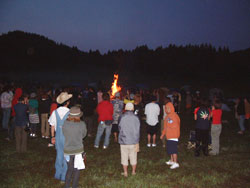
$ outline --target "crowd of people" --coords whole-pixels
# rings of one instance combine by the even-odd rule
[[[194,155],[199,158],[201,150],[205,156],[210,155],[218,155],[220,150],[220,136],[222,128],[222,116],[223,112],[222,108],[223,100],[220,96],[213,96],[212,100],[202,97],[198,90],[194,95],[189,91],[181,92],[177,90],[172,91],[164,89],[146,90],[138,90],[134,89],[117,92],[112,96],[110,91],[99,89],[96,93],[93,88],[87,88],[83,89],[74,87],[69,87],[58,89],[54,89],[43,87],[33,88],[6,84],[2,86],[1,92],[2,130],[6,131],[8,135],[7,140],[16,140],[16,152],[22,153],[27,151],[27,137],[33,138],[40,137],[44,139],[48,139],[48,146],[55,146],[56,151],[55,172],[55,178],[65,183],[65,187],[70,187],[71,178],[73,181],[73,187],[77,187],[79,178],[79,170],[85,169],[84,158],[84,150],[83,139],[87,136],[91,137],[95,134],[94,148],[99,149],[102,136],[105,131],[105,135],[102,148],[107,150],[110,145],[110,138],[112,134],[115,142],[120,143],[121,157],[121,163],[123,167],[123,176],[128,177],[128,162],[130,162],[132,169],[132,175],[136,175],[137,155],[139,148],[140,136],[142,129],[142,125],[146,126],[147,144],[148,148],[157,146],[157,135],[160,130],[160,137],[162,145],[170,156],[170,160],[166,162],[170,169],[175,169],[180,166],[177,159],[178,149],[178,144],[181,126],[180,113],[186,113],[194,116],[195,123],[195,150]],[[250,119],[250,102],[248,98],[238,98],[235,102],[235,116],[238,120],[239,128],[238,134],[244,134],[245,130],[245,119]],[[210,135],[213,149],[209,152],[208,147]],[[98,132],[94,133],[95,127],[96,127]],[[38,130],[39,124],[41,129]]]

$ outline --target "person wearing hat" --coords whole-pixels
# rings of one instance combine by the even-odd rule
[[[36,98],[36,92],[35,94],[34,92],[30,94],[30,98],[28,103],[29,105],[29,119],[31,131],[30,129],[30,137],[36,137],[36,129],[40,121],[39,120],[38,110],[39,104],[37,99]]]
[[[138,117],[134,113],[134,107],[133,103],[126,103],[125,108],[126,112],[122,115],[118,126],[120,134],[119,135],[118,141],[120,145],[121,153],[121,163],[123,167],[123,171],[125,171],[121,174],[127,177],[128,175],[128,169],[127,171],[128,165],[128,160],[130,160],[130,163],[132,167],[132,175],[135,175],[136,173],[137,157],[137,153],[139,150],[140,127],[140,121]]]
[[[56,102],[60,105],[60,107],[53,111],[48,121],[51,126],[51,143],[54,144],[57,152],[55,164],[56,173],[55,174],[54,178],[64,182],[67,170],[67,165],[66,161],[64,157],[64,146],[65,138],[62,131],[62,127],[64,123],[64,122],[67,118],[69,113],[69,109],[68,107],[70,103],[70,99],[72,98],[72,94],[68,94],[67,92],[63,92],[56,98]]]
[[[84,153],[83,139],[85,138],[87,134],[87,130],[85,122],[81,121],[81,119],[80,119],[83,114],[81,111],[79,106],[75,106],[70,108],[70,111],[68,117],[64,123],[62,127],[63,133],[65,138],[64,151],[64,155],[66,159],[68,168],[67,170],[65,184],[65,188],[71,187],[70,186],[71,180],[73,180],[72,185],[72,187],[78,187],[78,183],[80,174],[80,170],[85,168],[85,164],[83,162],[82,153]]]
[[[111,101],[111,102],[113,106],[114,111],[113,116],[112,130],[110,131],[114,134],[114,138],[115,142],[118,142],[118,121],[121,115],[122,115],[123,107],[124,109],[124,104],[122,100],[120,100],[120,94],[121,93],[117,92],[115,94],[115,99]]]

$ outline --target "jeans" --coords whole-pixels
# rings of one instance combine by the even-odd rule
[[[244,125],[245,119],[245,115],[240,115],[238,120],[239,126],[241,131],[245,131],[245,126]]]
[[[216,125],[212,125],[211,129],[212,145],[212,149],[211,153],[215,154],[219,154],[220,143],[219,145],[221,131],[222,129],[222,125],[220,124]]]
[[[67,161],[68,168],[66,176],[65,187],[65,188],[69,188],[70,187],[71,179],[72,181],[72,188],[77,188],[78,186],[79,179],[80,175],[80,171],[76,168],[74,168],[74,163],[75,155],[70,155],[70,159],[68,163]]]
[[[105,122],[101,121],[98,126],[97,133],[95,140],[95,146],[99,146],[99,143],[102,135],[104,131],[105,130],[106,130],[105,133],[104,146],[108,147],[109,143],[110,134],[111,134],[112,125],[106,125]]]
[[[2,108],[3,114],[2,121],[2,125],[3,129],[4,129],[8,130],[8,126],[10,118],[11,110],[11,108]]]
[[[36,134],[36,127],[39,125],[35,123],[34,123],[30,123],[31,133]]]

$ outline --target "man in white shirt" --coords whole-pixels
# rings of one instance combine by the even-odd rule
[[[8,130],[8,126],[10,118],[11,112],[11,108],[13,96],[13,92],[11,91],[9,86],[5,86],[4,88],[4,92],[1,95],[1,107],[3,112],[2,123],[2,127],[4,130]]]
[[[154,96],[152,96],[151,102],[146,105],[145,108],[146,122],[147,130],[147,134],[148,142],[147,147],[151,147],[151,135],[153,140],[152,147],[156,147],[156,136],[158,125],[159,120],[158,117],[160,114],[160,108],[158,104],[156,102],[156,97]]]
[[[55,175],[55,179],[61,180],[61,181],[65,182],[65,180],[67,169],[67,163],[64,157],[64,143],[65,139],[62,130],[62,126],[64,122],[67,118],[69,113],[69,109],[68,107],[70,103],[70,99],[72,96],[72,94],[68,94],[67,92],[63,92],[56,98],[57,103],[61,105],[60,107],[53,111],[48,121],[51,126],[51,143],[54,144],[57,152],[56,160],[55,165],[56,171]]]

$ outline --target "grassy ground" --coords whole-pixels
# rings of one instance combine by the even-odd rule
[[[86,138],[84,145],[87,153],[87,159],[86,170],[81,171],[79,183],[80,187],[92,187],[107,188],[112,187],[116,188],[121,187],[127,188],[142,187],[159,188],[163,187],[178,188],[184,187],[191,188],[216,187],[231,188],[240,187],[245,188],[250,187],[250,142],[249,130],[245,135],[241,136],[236,134],[238,127],[237,122],[232,118],[233,114],[227,114],[225,118],[230,122],[223,125],[223,130],[221,136],[221,155],[205,157],[202,155],[198,158],[194,157],[193,150],[188,150],[186,147],[189,135],[189,131],[194,128],[194,123],[191,115],[181,115],[181,136],[179,146],[179,157],[180,168],[171,171],[165,162],[169,158],[166,154],[165,149],[161,147],[161,143],[158,138],[158,144],[156,148],[146,148],[146,142],[145,127],[142,125],[142,132],[140,144],[140,151],[138,155],[138,165],[136,176],[129,175],[128,179],[121,176],[122,168],[120,164],[120,156],[119,145],[114,143],[112,138],[110,147],[106,150],[93,148],[94,137]],[[42,188],[49,187],[58,188],[63,186],[61,183],[53,178],[55,170],[54,165],[55,157],[56,153],[54,148],[47,148],[48,141],[40,138],[32,139],[28,139],[28,152],[24,154],[17,154],[15,151],[15,141],[5,141],[6,132],[0,132],[0,187],[21,188]]]

